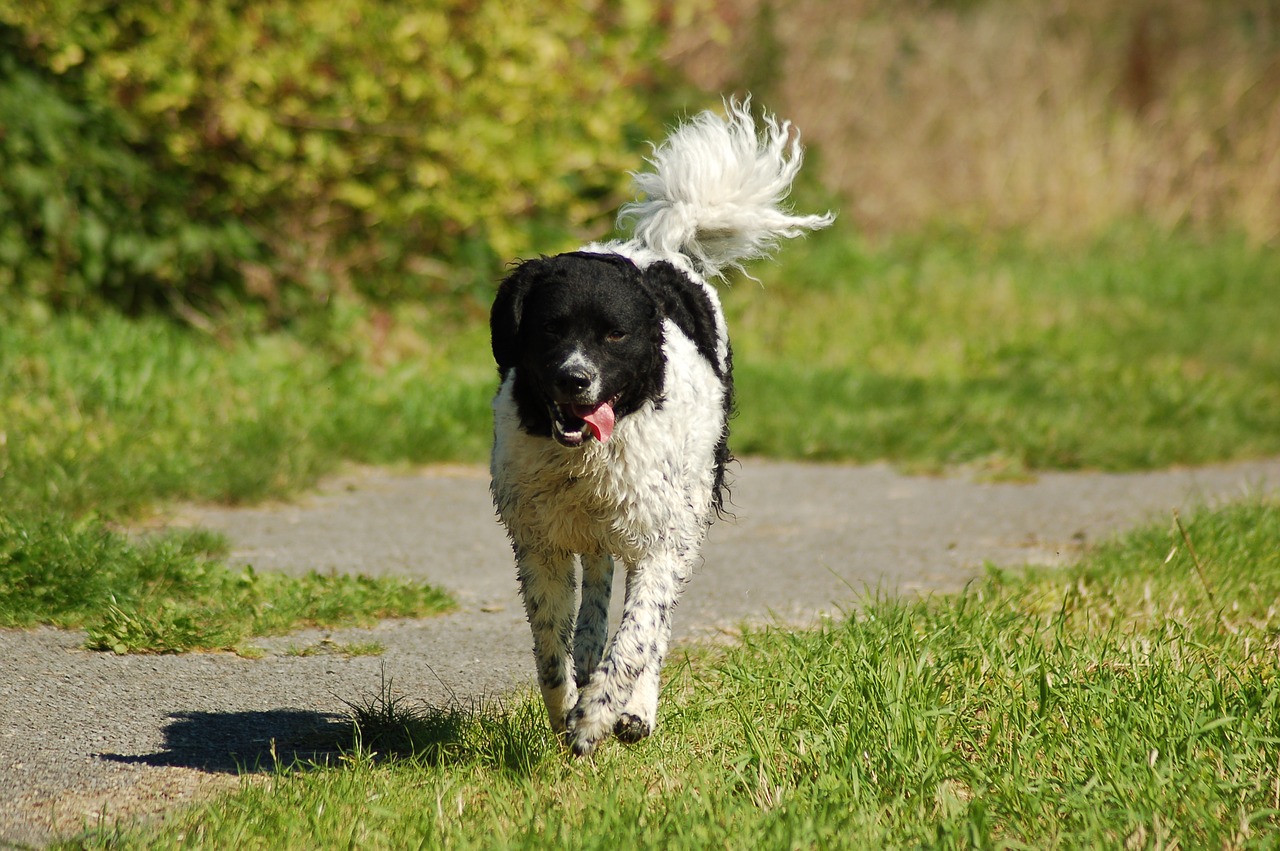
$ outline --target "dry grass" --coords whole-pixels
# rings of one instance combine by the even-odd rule
[[[842,195],[842,212],[868,233],[892,232],[939,224],[1018,229],[1059,239],[1096,236],[1119,221],[1140,217],[1171,227],[1242,230],[1259,243],[1280,240],[1280,5],[1271,0],[1051,0],[970,0],[903,2],[876,0],[717,0],[718,27],[697,19],[673,43],[673,59],[699,87],[714,91],[752,90],[771,108],[793,119],[819,155],[824,183]]]

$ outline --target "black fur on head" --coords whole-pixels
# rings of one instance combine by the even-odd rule
[[[718,354],[719,338],[715,308],[702,287],[670,263],[656,262],[642,270],[626,257],[610,253],[575,252],[521,262],[501,284],[490,313],[491,342],[500,377],[516,369],[513,391],[522,428],[529,434],[551,438],[572,447],[585,440],[580,411],[607,401],[619,420],[650,401],[661,405],[666,361],[663,349],[663,320],[670,319],[694,344],[724,384],[725,427],[715,453],[714,508],[721,513],[727,489],[726,467],[730,459],[727,422],[733,407],[731,358],[726,348],[723,364]]]
[[[574,408],[610,402],[618,419],[636,411],[647,401],[661,398],[665,368],[662,350],[662,309],[637,266],[620,255],[575,252],[523,262],[501,284],[491,312],[492,348],[501,376],[516,368],[514,393],[522,426],[528,433],[561,439],[565,433],[580,438],[583,423],[573,415]],[[552,429],[558,417],[561,429]]]

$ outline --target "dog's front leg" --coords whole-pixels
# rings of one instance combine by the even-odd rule
[[[576,701],[577,693],[570,647],[573,627],[575,588],[573,555],[569,553],[544,554],[529,552],[517,552],[517,573],[528,621],[532,631],[534,652],[540,688],[552,727],[558,734],[565,731],[567,713]]]
[[[579,688],[584,687],[601,660],[608,633],[609,606],[614,572],[614,564],[611,555],[590,555],[584,554],[580,556],[582,568],[582,584],[581,599],[573,645],[573,655],[576,683]]]
[[[567,737],[574,753],[579,756],[589,755],[601,741],[611,734],[639,681],[652,675],[656,692],[656,681],[670,638],[672,613],[684,584],[684,573],[680,560],[673,555],[648,559],[629,569],[627,597],[622,617],[608,653],[579,695],[577,703],[568,715]],[[634,741],[643,736],[627,737]]]

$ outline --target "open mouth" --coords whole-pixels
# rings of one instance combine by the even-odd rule
[[[603,443],[608,441],[612,435],[616,419],[614,408],[617,400],[617,396],[594,405],[551,402],[553,437],[564,446],[575,447],[583,445],[589,436]]]

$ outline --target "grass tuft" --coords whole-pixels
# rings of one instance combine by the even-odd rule
[[[306,645],[291,645],[284,651],[282,655],[302,658],[320,655],[337,655],[349,657],[374,656],[382,655],[386,650],[385,646],[376,641],[362,642],[336,642],[328,638],[324,638],[318,642]]]
[[[441,590],[410,581],[312,572],[299,578],[252,569],[230,570],[211,557],[225,552],[225,540],[208,532],[176,533],[139,543],[90,519],[73,522],[56,516],[37,520],[0,515],[0,627],[27,627],[42,623],[66,628],[81,627],[87,630],[86,647],[120,653],[162,653],[204,649],[235,649],[250,636],[277,634],[304,626],[370,625],[379,618],[423,616],[447,610],[453,603]]]
[[[390,680],[384,680],[378,694],[347,703],[352,726],[352,740],[339,746],[363,758],[378,761],[405,761],[426,766],[468,766],[498,771],[507,775],[527,777],[547,758],[559,755],[559,749],[546,724],[542,708],[527,700],[521,701],[514,711],[505,711],[499,703],[487,707],[481,702],[466,707],[454,702],[441,707],[413,702],[393,691]]]

